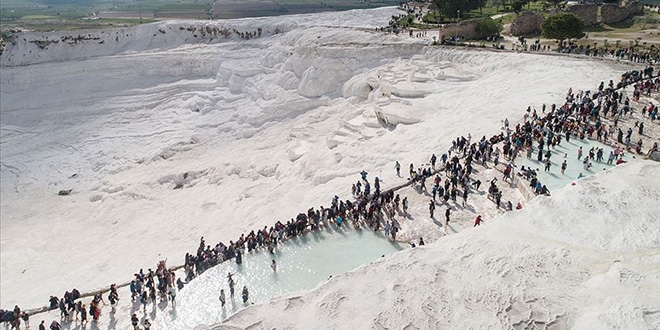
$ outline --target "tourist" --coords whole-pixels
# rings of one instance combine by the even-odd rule
[[[86,307],[82,302],[78,302],[79,306],[80,316],[80,322],[81,326],[85,326],[87,323],[87,312]]]
[[[583,162],[583,169],[586,171],[591,169],[592,165],[589,161],[589,157],[585,157],[585,158]]]
[[[28,313],[24,311],[21,315],[26,327],[26,329],[28,329],[30,328],[29,323],[29,315]]]
[[[171,286],[169,290],[168,294],[170,297],[173,307],[177,306],[176,305],[176,300],[177,289],[175,286]]]
[[[55,296],[50,296],[49,301],[49,309],[52,310],[57,309],[59,304],[59,299]]]
[[[242,263],[242,256],[241,249],[236,249],[235,252],[235,260],[237,265],[241,265]]]
[[[136,281],[134,280],[132,280],[129,286],[131,294],[131,300],[135,300],[136,296],[138,295],[136,287]]]
[[[146,307],[148,300],[148,295],[146,291],[144,291],[141,296],[140,298],[140,302],[143,306],[143,312],[146,313]]]
[[[652,147],[651,147],[647,153],[647,157],[648,156],[650,157],[652,153],[656,152],[657,150],[658,152],[658,143],[656,142],[655,141]]]
[[[116,285],[112,284],[110,288],[110,292],[108,296],[108,299],[110,303],[111,307],[111,312],[109,313],[114,314],[116,311],[116,307],[119,300],[119,297],[116,289]]]
[[[131,316],[131,323],[134,329],[138,329],[139,320],[136,314],[134,312]]]
[[[225,296],[224,289],[221,289],[219,299],[221,303],[221,307],[223,307],[224,308],[226,300]]]
[[[247,303],[247,302],[249,298],[249,293],[247,287],[248,286],[244,286],[242,292],[242,299],[244,304]]]
[[[234,289],[235,282],[234,281],[232,275],[235,275],[231,273],[228,273],[227,278],[228,278],[228,282],[230,289],[230,296],[233,300],[235,290]]]
[[[475,222],[474,227],[479,226],[483,220],[482,219],[481,215],[478,215],[475,220]]]
[[[100,309],[97,308],[97,305],[93,299],[90,303],[89,308],[89,313],[92,317],[93,322],[97,322],[100,316]]]
[[[68,319],[69,315],[65,305],[64,298],[61,298],[59,303],[60,315],[61,319],[65,321]]]

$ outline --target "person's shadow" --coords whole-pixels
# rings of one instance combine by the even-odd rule
[[[156,318],[157,309],[156,308],[156,304],[154,303],[152,303],[153,306],[151,311],[149,315],[152,320]]]
[[[176,304],[173,304],[171,309],[170,310],[170,316],[172,321],[176,320],[177,318],[177,313]]]
[[[115,313],[110,313],[110,316],[108,326],[108,330],[112,329],[116,329],[115,328],[117,321],[115,317]]]
[[[434,224],[435,224],[439,227],[443,227],[443,226],[442,222],[437,220],[435,216],[431,218]]]

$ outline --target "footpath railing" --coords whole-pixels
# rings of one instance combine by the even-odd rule
[[[100,289],[93,291],[82,293],[78,299],[97,296],[95,295],[102,294],[106,293],[110,291],[109,284],[107,289]],[[33,309],[25,310],[25,312],[32,316],[36,314],[44,313],[52,310],[56,310],[58,308],[50,308],[48,305],[43,307]],[[124,283],[116,284],[116,288],[121,288],[129,286],[132,282],[126,282]],[[185,265],[173,266],[175,267],[167,268],[171,271],[175,271],[183,268]]]

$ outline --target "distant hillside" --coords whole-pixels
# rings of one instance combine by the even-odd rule
[[[0,28],[6,30],[18,27],[23,29],[43,31],[131,26],[166,19],[192,19],[205,20],[299,14],[356,9],[365,9],[398,5],[400,1],[392,0],[243,0],[234,1],[222,0],[215,1],[211,0],[202,1],[198,0],[90,0],[3,0],[0,4]]]

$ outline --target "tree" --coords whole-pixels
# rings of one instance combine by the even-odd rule
[[[444,16],[449,17],[457,17],[459,11],[462,13],[461,16],[467,15],[470,10],[481,8],[486,4],[486,0],[433,0],[433,4],[437,7],[438,11]]]
[[[487,3],[487,0],[468,0],[469,3],[468,10],[477,9],[481,10],[480,11],[480,14],[483,14],[483,7],[485,7]]]
[[[546,1],[554,5],[555,9],[556,8],[558,7],[560,3],[565,2],[565,0],[548,0]]]
[[[520,1],[515,1],[512,3],[512,7],[515,13],[520,13],[521,9],[522,11],[523,3]]]
[[[546,38],[559,40],[560,44],[564,39],[580,38],[584,36],[584,23],[575,15],[567,13],[562,13],[550,17],[543,21],[541,25],[542,32],[542,36]]]
[[[658,23],[658,19],[652,16],[648,16],[644,18],[644,24],[642,25],[642,29],[643,29],[648,25],[657,25]]]
[[[488,17],[478,21],[475,28],[479,38],[484,38],[499,35],[500,31],[501,31],[502,27],[501,23],[492,19],[492,18]]]
[[[499,11],[500,6],[504,7],[506,5],[507,1],[508,0],[491,0],[490,3],[496,7],[496,12],[500,12]]]
[[[465,12],[468,7],[468,1],[462,0],[434,0],[433,3],[437,6],[438,10],[443,16],[452,18],[457,16],[459,10]]]

